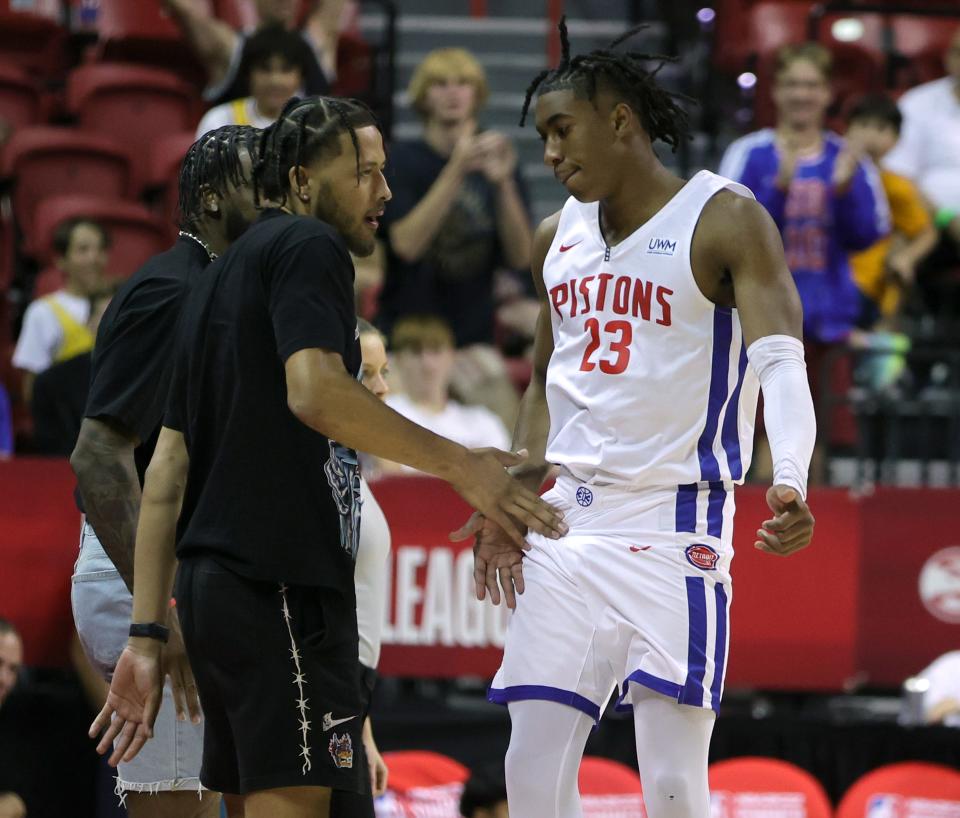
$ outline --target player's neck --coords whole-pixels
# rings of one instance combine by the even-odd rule
[[[438,154],[445,157],[450,156],[456,143],[465,132],[475,130],[476,126],[474,118],[469,118],[460,122],[446,122],[434,119],[427,121],[424,126],[424,141]]]
[[[197,223],[196,228],[192,233],[206,245],[210,252],[217,256],[222,255],[229,246],[229,242],[226,236],[224,228],[221,225],[223,220],[213,220],[202,216]]]
[[[617,192],[600,200],[600,227],[607,246],[615,246],[637,230],[661,210],[685,184],[684,180],[675,175],[655,160],[649,169],[637,168],[635,173],[626,172]]]

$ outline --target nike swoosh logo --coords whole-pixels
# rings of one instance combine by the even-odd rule
[[[355,715],[340,719],[332,719],[332,712],[328,712],[323,717],[322,724],[322,728],[324,732],[331,730],[332,728],[336,726],[357,718]]]
[[[561,244],[559,248],[559,252],[565,252],[571,249],[576,246],[584,240],[580,240],[569,245],[565,245]]]

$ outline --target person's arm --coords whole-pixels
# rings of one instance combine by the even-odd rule
[[[314,0],[313,7],[310,11],[305,22],[305,27],[320,53],[320,66],[327,78],[332,80],[336,77],[337,61],[337,52],[341,23],[346,0]]]
[[[511,470],[533,492],[539,490],[551,466],[546,460],[546,449],[549,432],[549,416],[546,393],[547,368],[554,350],[554,344],[550,303],[543,280],[543,266],[545,258],[555,236],[560,216],[559,211],[541,222],[534,234],[532,252],[532,276],[540,304],[540,308],[534,340],[532,377],[520,403],[513,439],[513,450],[525,449],[529,454],[526,463]]]
[[[768,553],[788,555],[810,544],[814,520],[805,501],[807,474],[815,440],[815,416],[803,359],[801,302],[784,257],[779,231],[767,212],[753,200],[725,191],[712,198],[703,211],[694,244],[694,268],[711,270],[710,278],[718,279],[722,273],[730,275],[749,362],[758,375],[765,399],[764,417],[774,462],[774,483],[767,493],[768,504],[775,515],[758,529],[755,547]]]
[[[877,171],[869,160],[858,161],[844,151],[837,158],[837,166],[833,180],[835,194],[832,198],[834,228],[841,246],[852,252],[866,249],[890,233],[890,216],[888,203]],[[853,169],[848,172],[841,166],[853,162]]]
[[[469,450],[410,421],[383,404],[349,374],[339,353],[319,348],[305,348],[292,354],[285,363],[288,404],[291,411],[302,423],[329,438],[349,447],[365,451],[377,457],[405,464],[446,480],[473,506],[502,525],[519,545],[523,543],[523,532],[514,519],[547,537],[561,534],[560,516],[534,493],[512,480],[502,467],[522,462],[523,458],[493,449]]]
[[[132,593],[134,578],[134,545],[141,499],[141,488],[134,458],[134,450],[138,443],[138,438],[118,424],[88,417],[83,420],[77,442],[69,461],[76,475],[87,519],[127,587]]]
[[[519,188],[516,174],[517,158],[516,149],[507,137],[495,131],[482,133],[475,141],[475,149],[482,162],[481,167],[486,177],[496,188],[496,219],[498,235],[503,253],[503,259],[509,267],[518,270],[528,268],[530,261],[532,234],[528,212]]]
[[[784,225],[786,197],[796,169],[797,153],[788,144],[778,153],[772,142],[755,147],[748,136],[732,143],[725,153],[718,171],[720,175],[742,184],[751,190],[759,203],[765,208],[780,228]],[[766,151],[771,157],[777,172],[772,176],[766,174],[763,159]]]
[[[238,33],[226,23],[214,17],[196,0],[162,0],[163,6],[170,14],[184,35],[189,45],[203,65],[206,72],[209,86],[215,86],[221,83],[228,69],[233,52],[238,42]]]
[[[389,773],[387,766],[377,746],[373,733],[371,720],[369,715],[364,722],[362,730],[362,738],[367,757],[372,793],[375,798],[383,795],[386,791]]]
[[[145,480],[135,550],[135,570],[137,581],[134,589],[131,622],[136,624],[167,623],[176,562],[175,551],[176,527],[184,496],[189,462],[183,434],[165,426],[161,431]],[[153,725],[160,704],[164,674],[170,674],[180,712],[183,699],[195,724],[199,722],[199,710],[189,666],[178,642],[176,655],[160,657],[165,648],[160,640],[144,637],[130,637],[117,665],[106,703],[90,728],[91,738],[105,730],[97,748],[98,753],[105,754],[117,740],[109,759],[111,766],[133,759],[153,732]]]
[[[467,130],[458,141],[447,163],[424,197],[405,215],[389,227],[389,240],[394,253],[404,262],[411,263],[418,261],[425,253],[442,226],[444,221],[443,217],[449,210],[460,190],[466,175],[474,169],[477,159],[474,153],[474,133]]]
[[[532,273],[540,304],[540,310],[534,343],[534,362],[531,380],[521,400],[513,440],[513,449],[528,451],[527,461],[511,469],[512,474],[531,491],[538,491],[547,477],[551,465],[546,461],[546,450],[549,433],[549,414],[546,393],[547,368],[554,349],[550,304],[543,280],[543,263],[556,234],[560,216],[559,211],[541,222],[534,235],[532,253]],[[522,555],[495,522],[476,512],[462,528],[450,534],[451,541],[462,541],[474,535],[474,575],[476,598],[482,602],[488,591],[493,605],[499,604],[501,591],[508,608],[516,607],[516,593],[523,594]]]

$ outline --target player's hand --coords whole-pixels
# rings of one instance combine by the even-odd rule
[[[809,545],[812,539],[815,520],[808,506],[793,487],[782,485],[773,485],[766,494],[768,505],[775,515],[772,519],[765,521],[757,532],[758,539],[755,543],[755,548],[764,552],[781,556],[788,556]]]
[[[386,791],[389,773],[388,767],[379,751],[374,738],[369,717],[367,717],[363,727],[362,738],[367,758],[372,793],[375,798],[383,795]]]
[[[195,725],[201,722],[201,711],[197,688],[187,656],[175,607],[168,618],[170,629],[169,640],[162,650],[162,674],[170,678],[172,693],[177,717],[181,722],[189,718]]]
[[[506,606],[511,609],[516,608],[516,594],[522,594],[524,590],[522,567],[522,550],[518,550],[514,541],[499,527],[477,511],[463,527],[449,535],[452,541],[462,541],[474,535],[474,576],[476,597],[480,601],[484,600],[488,590],[492,604],[499,605],[501,588]],[[529,544],[524,542],[522,548],[529,549]]]
[[[494,448],[468,450],[455,476],[450,479],[452,485],[471,506],[501,527],[518,548],[524,548],[524,529],[528,528],[552,539],[557,539],[566,534],[568,529],[559,510],[546,502],[505,471],[505,467],[518,465],[526,459],[528,452],[510,453]]]
[[[99,732],[105,731],[96,749],[102,755],[106,754],[116,738],[117,742],[107,762],[115,768],[121,760],[128,762],[134,758],[147,740],[153,736],[153,727],[162,697],[162,670],[159,645],[155,640],[141,639],[130,643],[125,647],[117,664],[105,704],[89,729],[89,736],[94,739]]]

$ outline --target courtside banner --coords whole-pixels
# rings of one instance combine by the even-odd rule
[[[731,616],[731,639],[727,686],[811,690],[839,690],[853,682],[894,686],[960,642],[960,540],[955,522],[960,490],[884,489],[860,499],[841,489],[814,489],[809,500],[817,521],[813,546],[789,558],[773,557],[753,549],[756,529],[769,516],[763,486],[738,488]],[[429,477],[384,478],[372,486],[393,531],[381,674],[420,677],[492,676],[498,667],[509,613],[474,599],[472,543],[450,543],[447,534],[467,521],[471,510],[446,484]],[[72,499],[74,479],[67,461],[22,458],[0,463],[0,613],[24,632],[26,665],[66,666],[72,625],[70,610],[70,578],[78,550],[80,518]]]

